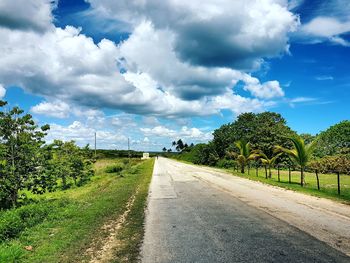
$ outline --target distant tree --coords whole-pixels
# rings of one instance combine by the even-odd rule
[[[299,135],[299,136],[304,140],[305,144],[309,144],[315,140],[316,138],[317,137],[308,133],[303,133]]]
[[[182,151],[184,148],[184,144],[182,140],[180,138],[176,143],[176,150],[178,151]]]
[[[291,159],[295,161],[296,164],[300,166],[301,172],[301,178],[300,183],[302,187],[305,183],[304,172],[306,166],[309,162],[311,158],[315,145],[315,143],[312,143],[306,146],[304,141],[301,137],[297,136],[292,136],[294,137],[288,137],[289,140],[293,143],[293,147],[292,149],[288,149],[281,146],[276,146],[275,148],[275,152],[278,153],[286,153]]]
[[[215,149],[219,156],[221,158],[225,157],[226,152],[231,145],[235,142],[242,139],[250,143],[251,147],[255,149],[259,149],[269,156],[273,156],[273,147],[276,145],[280,145],[287,148],[292,146],[291,142],[285,139],[285,137],[296,135],[297,134],[287,126],[284,118],[280,114],[272,112],[257,113],[259,114],[251,113],[244,113],[238,116],[236,121],[222,126],[213,132],[213,142]]]
[[[167,151],[167,148],[165,147],[163,147],[162,151],[165,152]]]
[[[170,153],[171,151],[172,153],[172,149],[170,148],[166,151]]]

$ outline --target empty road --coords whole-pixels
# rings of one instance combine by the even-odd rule
[[[150,190],[146,215],[145,235],[141,255],[142,263],[212,262],[350,262],[350,225],[350,210],[348,206],[300,194],[225,174],[214,169],[200,167],[189,165],[160,157],[156,162]]]

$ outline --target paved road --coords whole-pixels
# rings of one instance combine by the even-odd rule
[[[150,192],[148,208],[146,215],[146,229],[144,242],[142,248],[141,257],[143,263],[192,262],[317,262],[350,262],[350,258],[313,237],[286,223],[262,211],[251,206],[228,193],[201,180],[196,176],[202,172],[191,167],[192,172],[181,173],[182,164],[160,157],[156,162]]]

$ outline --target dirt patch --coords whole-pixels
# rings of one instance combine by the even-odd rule
[[[96,263],[101,263],[110,262],[113,258],[115,251],[121,246],[121,242],[118,238],[118,234],[120,230],[123,226],[132,208],[136,198],[138,192],[138,188],[135,193],[131,196],[127,203],[126,208],[123,214],[116,219],[111,220],[105,223],[101,228],[101,233],[105,233],[104,237],[99,236],[94,239],[90,247],[85,251],[84,256],[90,259],[83,262]]]

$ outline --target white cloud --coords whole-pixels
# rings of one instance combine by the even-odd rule
[[[199,129],[194,127],[190,128],[186,126],[181,127],[181,129],[177,130],[170,129],[164,126],[160,125],[152,128],[140,128],[140,130],[144,135],[149,137],[152,136],[167,138],[168,138],[169,141],[180,139],[184,139],[185,141],[196,142],[206,142],[212,139],[212,133],[210,132],[204,132]]]
[[[0,99],[3,99],[4,98],[6,94],[6,90],[2,84],[0,82]]]
[[[287,10],[287,5],[285,1],[266,0],[266,4],[256,0],[249,6],[243,0],[236,3],[224,0],[222,6],[215,8],[215,1],[209,0],[203,5],[199,5],[201,13],[196,11],[197,2],[172,1],[162,2],[150,0],[142,2],[136,1],[108,3],[103,1],[99,4],[94,2],[93,6],[103,13],[112,13],[115,7],[120,7],[121,17],[125,17],[132,11],[141,15],[133,23],[133,29],[129,38],[117,46],[113,41],[104,39],[98,43],[81,33],[81,29],[70,26],[63,28],[56,28],[52,23],[51,11],[46,11],[46,23],[50,26],[37,30],[20,30],[0,25],[0,82],[6,86],[17,85],[34,94],[43,96],[46,100],[31,109],[33,113],[62,118],[74,116],[79,118],[85,116],[88,122],[94,122],[98,125],[105,125],[106,119],[99,109],[117,109],[124,112],[156,117],[179,118],[218,114],[224,109],[237,113],[253,110],[260,111],[271,105],[270,99],[283,96],[283,91],[277,81],[270,81],[263,83],[240,69],[242,64],[259,64],[263,58],[280,54],[288,47],[288,32],[293,31],[298,23],[297,18]],[[216,55],[216,48],[226,43],[222,55],[227,56],[235,62],[228,63],[213,56],[214,65],[208,65],[204,54],[195,54],[196,58],[187,56],[181,41],[190,46],[188,42],[191,38],[187,33],[206,29],[206,35],[213,35],[209,42],[201,42],[202,35],[195,36],[194,42],[201,49]],[[246,98],[233,93],[234,86],[241,80],[254,98]],[[159,17],[167,7],[175,10],[169,18]],[[149,13],[151,5],[158,6],[162,12],[155,14]],[[224,23],[235,26],[227,32],[221,32]],[[115,126],[121,127],[123,120],[118,117],[113,120]],[[45,1],[39,1],[50,10],[55,6]],[[184,15],[183,26],[176,19]],[[246,41],[243,46],[239,39]],[[243,9],[239,12],[235,9],[239,7]],[[133,11],[134,4],[139,6]],[[155,119],[153,125],[158,125]]]
[[[294,31],[299,24],[298,17],[288,11],[288,1],[274,0],[235,1],[223,0],[218,4],[217,0],[198,0],[188,1],[184,0],[172,1],[145,0],[141,1],[122,0],[118,1],[102,0],[89,0],[93,7],[108,17],[129,22],[135,26],[146,20],[151,21],[157,30],[169,30],[176,36],[174,40],[175,48],[178,57],[193,64],[205,66],[219,66],[243,69],[250,69],[258,67],[261,63],[263,58],[275,56],[285,52],[288,48],[288,33]]]
[[[327,37],[327,38],[342,34],[350,31],[350,21],[348,22],[342,22],[334,18],[328,17],[316,17],[308,23],[304,25],[303,24],[302,30],[306,33],[311,35],[323,37]]]
[[[246,84],[244,87],[244,89],[250,92],[254,96],[260,98],[266,99],[270,99],[276,97],[282,97],[284,96],[284,92],[281,87],[278,81],[268,81],[264,83],[260,84],[259,80],[258,79],[247,76],[245,79]]]
[[[37,114],[49,116],[59,118],[67,118],[69,115],[70,111],[70,107],[68,104],[61,101],[57,101],[55,102],[42,102],[37,105],[33,106],[30,110],[32,113]]]
[[[315,79],[320,81],[327,80],[333,80],[334,79],[333,76],[327,75],[322,75],[320,76],[316,76]]]
[[[56,7],[58,1],[46,0],[5,0],[0,2],[0,27],[7,27],[12,29],[27,30],[44,31],[52,27],[53,16],[52,13],[52,9]]]
[[[78,145],[82,146],[88,143],[93,146],[94,140],[94,135],[97,131],[97,136],[98,148],[114,148],[118,145],[123,145],[127,142],[127,138],[125,135],[105,130],[97,130],[82,123],[78,121],[74,121],[73,123],[67,126],[60,125],[56,124],[50,124],[50,129],[48,133],[47,140],[48,144],[49,143],[56,139],[67,141],[73,140],[76,141]]]

